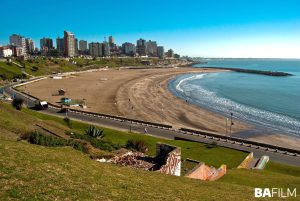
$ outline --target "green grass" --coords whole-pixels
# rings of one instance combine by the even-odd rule
[[[40,57],[23,61],[16,59],[13,61],[25,67],[25,72],[31,75],[35,76],[48,75],[54,73],[61,73],[66,72],[87,70],[107,67],[112,68],[127,66],[146,66],[143,62],[145,60],[150,61],[154,65],[161,63],[169,64],[174,63],[174,61],[168,60],[164,60],[156,58],[101,58],[93,59],[75,58],[68,61],[62,58],[51,58]],[[15,65],[10,66],[5,63],[7,62],[0,62],[0,74],[3,80],[9,80],[22,75],[22,73],[19,67]],[[76,64],[71,62],[76,61]]]
[[[17,77],[23,76],[22,75],[21,69],[17,66],[13,64],[10,65],[5,62],[0,61],[0,81],[1,79],[4,80],[11,80]]]
[[[16,111],[9,105],[0,103],[0,186],[0,200],[10,199],[35,200],[61,200],[65,199],[72,200],[82,199],[93,200],[235,200],[254,200],[253,193],[255,187],[300,188],[300,168],[270,162],[265,170],[251,170],[229,169],[227,175],[215,182],[206,182],[180,177],[169,176],[153,172],[132,169],[110,164],[97,163],[85,154],[70,147],[53,148],[30,144],[24,141],[17,141],[17,136],[25,131],[34,129],[34,123],[43,124],[53,129],[70,130],[63,119],[39,113],[29,110]],[[183,158],[192,158],[200,161],[204,161],[208,164],[218,166],[223,163],[233,167],[240,163],[246,154],[239,151],[219,147],[211,148],[204,144],[192,142],[167,140],[138,134],[117,131],[110,129],[105,129],[106,138],[116,143],[124,144],[129,139],[143,139],[150,144],[149,154],[153,155],[155,151],[155,143],[159,141],[178,146],[182,149]],[[72,121],[73,130],[83,134],[88,125],[81,122]],[[187,168],[192,168],[193,164],[186,164]],[[269,200],[277,200],[273,198]]]
[[[95,60],[79,58],[71,59],[68,61],[62,58],[46,58],[41,57],[37,58],[23,61],[14,60],[18,63],[25,66],[25,71],[31,75],[38,76],[55,73],[59,73],[84,70],[101,68],[106,67],[115,68],[113,67],[130,66],[142,66],[144,65],[141,61],[146,59],[136,58],[99,58]],[[161,60],[151,58],[151,62],[154,64]],[[76,64],[73,64],[72,61],[76,61]]]
[[[114,130],[106,128],[100,128],[104,130],[105,135],[104,139],[107,139],[124,147],[128,139],[138,139],[146,141],[150,145],[149,150],[147,154],[154,156],[155,152],[156,142],[163,142],[180,147],[182,152],[182,159],[190,158],[202,161],[210,165],[218,167],[223,164],[227,164],[229,168],[237,167],[245,157],[246,157],[247,153],[226,148],[218,147],[210,148],[210,146],[201,143],[178,140],[159,139],[148,135],[144,135],[119,131]],[[46,115],[29,110],[24,110],[25,113],[30,114],[44,120],[57,122],[66,125],[64,121],[61,118],[52,116]],[[84,133],[88,126],[84,123],[75,121],[72,121],[73,132],[77,132]]]

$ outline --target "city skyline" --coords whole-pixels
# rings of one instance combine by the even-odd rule
[[[280,1],[228,1],[224,2],[214,1],[185,1],[184,5],[181,1],[164,2],[154,1],[148,9],[145,2],[132,1],[128,2],[116,1],[115,3],[109,2],[101,2],[90,0],[82,7],[79,1],[72,1],[72,12],[63,13],[64,9],[69,3],[52,0],[44,1],[38,3],[32,0],[20,2],[14,0],[0,3],[5,7],[4,13],[7,17],[11,8],[18,14],[11,16],[11,20],[4,21],[0,35],[0,44],[4,45],[8,43],[8,37],[14,33],[20,34],[33,39],[38,47],[40,38],[48,37],[54,40],[58,37],[62,37],[62,31],[68,30],[74,33],[79,40],[86,40],[90,42],[103,41],[105,36],[113,35],[118,45],[127,42],[135,43],[140,38],[157,41],[167,49],[172,48],[181,55],[208,57],[242,57],[265,58],[300,58],[300,13],[300,3],[293,0],[284,2]],[[27,23],[21,23],[17,26],[13,22],[21,16],[22,5],[28,7],[28,12],[21,18]],[[38,7],[43,7],[42,11],[37,11]],[[21,6],[16,7],[17,3]]]

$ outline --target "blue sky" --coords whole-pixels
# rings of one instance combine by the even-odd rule
[[[140,37],[157,41],[161,45],[170,48],[183,55],[210,57],[265,57],[300,58],[300,0],[294,0],[223,0],[151,0],[147,1],[139,0],[82,0],[0,0],[1,15],[6,17],[1,21],[0,36],[0,44],[8,44],[8,36],[15,32],[34,39],[38,46],[40,37],[50,37],[54,39],[58,36],[63,36],[63,30],[73,31],[78,39],[85,39],[89,41],[103,41],[104,36],[113,35],[118,43],[127,42],[135,42]]]

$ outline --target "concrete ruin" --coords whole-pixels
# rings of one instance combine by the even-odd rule
[[[186,177],[190,178],[203,180],[208,181],[215,181],[219,179],[225,175],[227,171],[227,166],[225,165],[221,165],[220,168],[216,169],[213,167],[212,166],[210,167],[201,162],[202,163],[200,163],[185,175]]]
[[[161,143],[157,143],[156,146],[156,155],[155,159],[158,165],[161,165],[158,171],[162,173],[171,175],[180,176],[181,172],[181,149],[177,147],[166,144]]]
[[[125,166],[152,171],[155,171],[171,175],[180,176],[181,170],[181,149],[177,147],[161,143],[156,143],[156,154],[155,158],[147,156],[142,153],[138,152],[134,152],[126,150],[120,150],[115,156],[111,156],[107,158],[97,159],[98,162],[108,162]]]
[[[237,168],[240,169],[264,169],[269,160],[269,156],[263,156],[260,158],[255,158],[253,154],[253,152],[252,152],[247,155],[247,156]]]

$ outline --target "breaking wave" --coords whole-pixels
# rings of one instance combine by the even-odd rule
[[[220,113],[226,116],[232,112],[235,118],[274,130],[274,131],[278,131],[299,137],[300,137],[300,121],[291,117],[260,109],[242,104],[221,96],[214,92],[208,90],[201,85],[201,79],[205,79],[207,76],[207,74],[186,74],[188,75],[179,76],[169,82],[169,90],[177,96],[190,102],[206,108],[218,113]],[[200,80],[196,82],[195,80]]]

